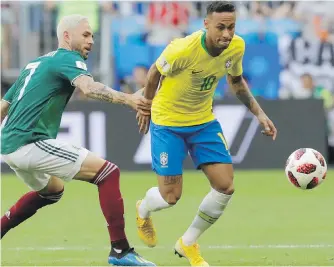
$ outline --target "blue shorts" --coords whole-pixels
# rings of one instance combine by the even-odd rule
[[[183,163],[189,151],[189,153],[193,161],[196,168],[199,169],[201,164],[208,163],[222,163],[231,164],[232,161],[219,121],[215,120],[204,124],[194,126],[182,127],[161,126],[155,124],[151,121],[150,125],[151,143],[152,169],[160,176],[175,175],[182,175]]]

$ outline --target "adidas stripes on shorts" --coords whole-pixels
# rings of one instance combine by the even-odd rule
[[[65,181],[70,181],[80,170],[82,164],[88,154],[88,150],[84,148],[74,146],[65,142],[54,139],[48,139],[29,144],[22,147],[10,154],[2,155],[5,162],[15,171],[16,175],[20,178],[34,191],[39,191],[46,187],[51,176],[55,176]]]

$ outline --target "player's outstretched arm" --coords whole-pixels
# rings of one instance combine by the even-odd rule
[[[235,93],[238,99],[257,117],[264,130],[263,129],[262,133],[268,136],[272,136],[273,140],[276,140],[277,131],[273,123],[267,116],[258,103],[250,91],[246,82],[242,76],[232,76],[228,73],[227,80],[230,87]]]
[[[133,94],[128,94],[124,93],[114,90],[99,82],[95,82],[93,78],[86,75],[82,75],[74,80],[73,84],[83,92],[87,97],[98,100],[127,105],[131,107],[135,110],[147,115],[149,115],[152,101],[147,99],[141,95],[137,93]]]
[[[3,100],[1,100],[1,124],[6,116],[7,116],[9,107],[10,105],[7,101]]]

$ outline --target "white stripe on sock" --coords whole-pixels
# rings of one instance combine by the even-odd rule
[[[108,174],[107,172],[102,178],[101,176],[98,180],[98,183],[102,182],[102,180],[103,180],[114,171],[117,167],[115,164],[109,172],[108,170]]]
[[[94,183],[97,184],[98,184],[98,182],[100,178],[100,177],[106,175],[104,174],[110,170],[108,169],[111,169],[114,164],[110,163],[108,163],[106,167],[104,169],[95,180]]]
[[[95,182],[97,183],[95,184],[99,184],[102,179],[106,176],[110,174],[110,170],[113,168],[110,166],[108,166],[108,169],[102,174],[104,175],[101,175],[97,178]]]
[[[101,172],[97,178],[97,179],[105,174],[113,164],[109,162],[108,162],[107,166],[106,166],[102,172]]]
[[[117,165],[111,164],[110,165],[107,169],[106,167],[106,171],[103,172],[103,176],[102,173],[98,177],[95,181],[95,182],[93,183],[98,184],[109,175],[119,167],[115,166]]]

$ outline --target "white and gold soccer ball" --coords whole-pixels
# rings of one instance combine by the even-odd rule
[[[299,188],[304,190],[308,189],[312,189],[316,187],[322,183],[326,177],[327,167],[326,161],[321,153],[311,148],[300,148],[292,153],[289,157],[286,163],[285,172],[288,179],[292,184]]]

